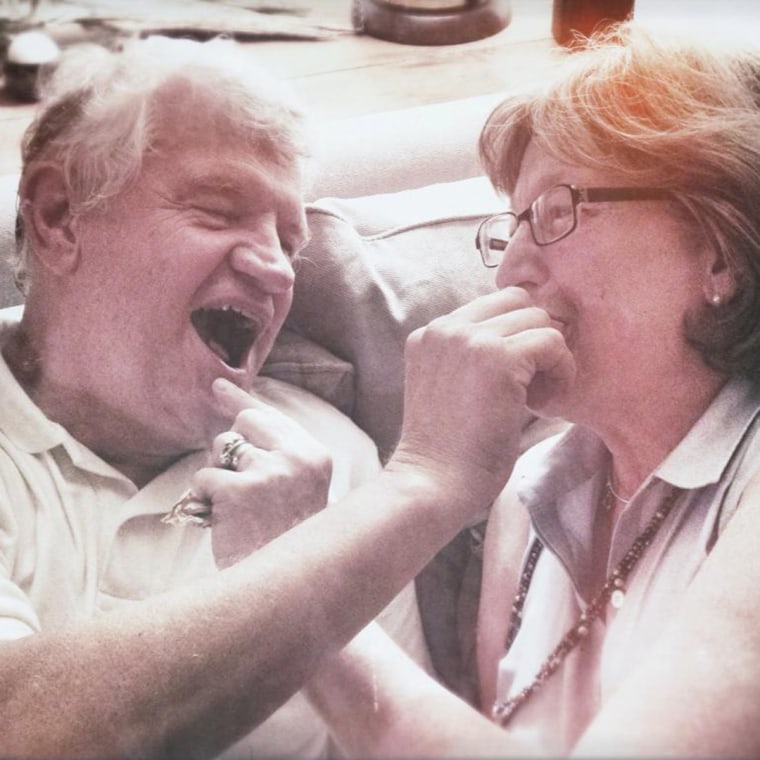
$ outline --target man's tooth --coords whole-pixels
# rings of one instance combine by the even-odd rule
[[[209,311],[216,311],[225,313],[232,312],[250,321],[254,321],[254,315],[246,311],[233,306],[229,304],[225,304],[208,310]]]

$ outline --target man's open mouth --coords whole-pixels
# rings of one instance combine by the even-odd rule
[[[229,366],[235,368],[241,368],[255,340],[257,333],[257,322],[250,316],[230,306],[215,308],[200,308],[191,313],[191,321],[196,331],[209,348]]]

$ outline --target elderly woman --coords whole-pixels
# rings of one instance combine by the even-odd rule
[[[539,413],[562,416],[573,423],[567,431],[525,454],[492,511],[486,543],[479,629],[479,658],[483,705],[491,723],[403,663],[369,629],[312,684],[312,698],[337,729],[349,754],[389,756],[559,755],[757,757],[760,752],[760,568],[757,558],[760,515],[760,55],[654,36],[630,25],[571,58],[555,82],[539,91],[510,97],[491,114],[481,137],[481,155],[494,185],[508,196],[510,209],[482,223],[476,240],[485,264],[495,268],[499,289],[514,289],[517,308],[502,317],[512,339],[549,340],[548,324],[563,337],[555,351],[570,350],[576,370],[561,382],[538,372],[528,387],[528,404]],[[350,696],[364,687],[367,703],[355,698]]]

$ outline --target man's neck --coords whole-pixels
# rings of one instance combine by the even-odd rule
[[[59,386],[50,380],[44,368],[44,361],[35,343],[21,324],[10,331],[2,349],[2,355],[16,380],[33,402],[50,420],[59,424],[74,438],[140,487],[144,486],[185,453],[179,452],[170,454],[147,450],[137,445],[129,446],[129,440],[138,436],[127,434],[130,426],[126,420],[120,420],[113,410],[101,409],[92,400],[78,396],[77,391]],[[102,430],[119,431],[104,435]],[[98,421],[97,427],[92,425],[93,419]]]

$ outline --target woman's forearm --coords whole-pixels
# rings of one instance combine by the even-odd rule
[[[329,726],[335,740],[345,756],[366,758],[525,757],[532,755],[530,748],[518,742],[431,678],[405,655],[379,627],[373,624],[364,629],[340,652],[327,658],[305,690],[307,696]]]

